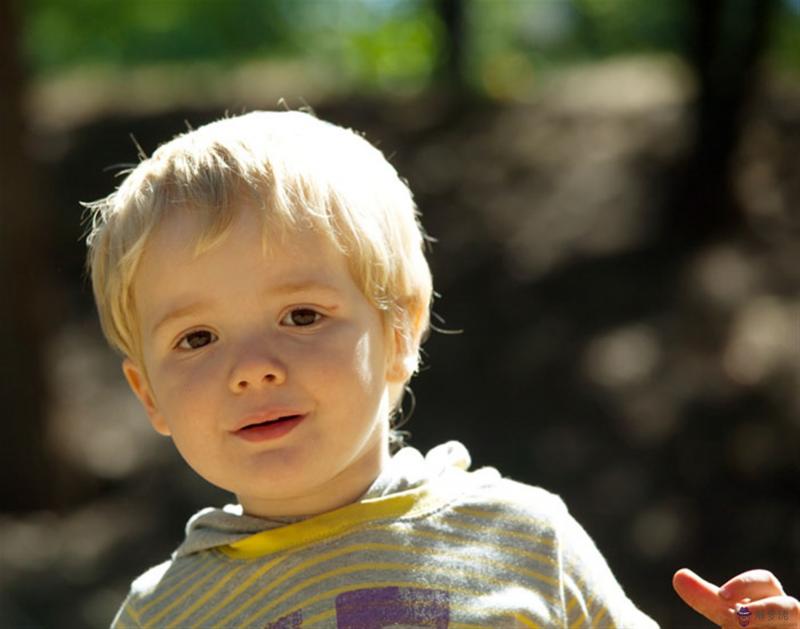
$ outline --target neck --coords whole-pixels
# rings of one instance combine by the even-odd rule
[[[267,519],[295,518],[304,516],[309,517],[334,510],[356,502],[363,496],[385,468],[390,458],[388,440],[383,436],[384,447],[369,450],[340,473],[314,489],[299,496],[282,497],[274,500],[240,496],[236,496],[247,515]]]

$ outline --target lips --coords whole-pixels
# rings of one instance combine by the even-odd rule
[[[244,417],[235,424],[231,432],[237,433],[243,431],[247,431],[256,428],[278,423],[284,423],[304,417],[307,413],[300,409],[281,407],[268,409],[249,414]]]
[[[231,432],[237,437],[247,442],[256,443],[278,440],[288,434],[307,417],[307,413],[299,413],[295,411],[275,411],[247,417],[240,423],[240,427]]]
[[[277,424],[295,419],[302,417],[302,414],[288,414],[290,415],[281,416],[277,418],[273,419],[266,420],[259,422],[255,422],[242,427],[238,430],[247,430],[268,425],[272,425]]]

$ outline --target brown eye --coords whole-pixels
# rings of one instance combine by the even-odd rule
[[[199,330],[183,336],[178,345],[179,348],[188,350],[201,348],[211,343],[216,338],[214,334],[206,330]]]
[[[317,322],[322,316],[321,314],[312,309],[306,308],[297,308],[288,313],[284,320],[284,325],[303,327],[311,325]]]

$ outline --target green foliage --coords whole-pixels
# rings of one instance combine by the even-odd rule
[[[345,78],[370,86],[382,88],[422,87],[430,80],[435,70],[442,38],[442,27],[430,2],[423,0],[330,0],[326,2],[305,2],[302,17],[295,22],[298,35],[304,42],[304,55],[309,61],[330,66],[330,70]]]
[[[687,22],[685,11],[687,1],[655,2],[648,0],[469,0],[470,44],[472,54],[468,61],[469,74],[478,89],[498,97],[523,95],[534,89],[540,77],[568,64],[595,60],[613,55],[680,51],[685,45]]]
[[[81,65],[100,64],[124,67],[157,63],[203,62],[228,63],[247,59],[279,56],[301,58],[338,74],[342,79],[379,87],[420,87],[427,83],[434,73],[442,37],[442,27],[431,3],[424,0],[30,0],[23,5],[25,51],[31,70],[36,74],[50,73]]]
[[[294,9],[291,0],[30,0],[23,5],[26,28],[24,41],[27,58],[34,71],[52,71],[85,63],[100,62],[109,64],[130,65],[158,62],[176,62],[204,60],[228,60],[264,54],[285,53],[296,49],[292,36],[295,29],[289,27]]]
[[[786,0],[778,11],[773,24],[773,35],[769,52],[770,59],[775,66],[784,71],[800,74],[800,0]]]
[[[657,2],[637,0],[573,0],[576,25],[573,37],[575,42],[585,55],[594,57],[636,51],[681,51],[685,46],[687,20],[685,2]]]
[[[511,0],[505,3],[492,0],[471,0],[474,36],[483,42],[483,56],[491,56],[491,49],[517,49],[542,60],[549,59],[554,63],[583,59],[595,59],[611,55],[647,51],[677,51],[683,47],[686,31],[685,2],[652,2],[648,0]]]
[[[381,88],[422,88],[438,77],[437,69],[447,44],[447,34],[436,10],[437,0],[18,0],[24,19],[24,46],[31,70],[36,74],[55,72],[75,66],[97,63],[121,67],[155,63],[210,62],[226,65],[247,59],[281,56],[304,60],[346,82]],[[540,75],[564,64],[622,54],[649,52],[682,52],[687,45],[691,0],[654,1],[650,0],[463,0],[466,17],[464,64],[468,80],[476,89],[502,96]],[[800,0],[782,0],[780,15],[775,25],[770,55],[784,66],[800,68]]]
[[[368,82],[380,86],[389,86],[393,84],[414,84],[427,81],[433,75],[441,37],[439,32],[441,27],[432,12],[428,11],[421,15],[406,19],[386,20],[375,29],[354,31],[344,41],[344,53],[348,66],[359,76]]]

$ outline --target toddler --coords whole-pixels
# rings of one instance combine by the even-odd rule
[[[424,455],[404,444],[391,426],[405,386],[417,367],[420,342],[427,329],[433,282],[423,252],[424,239],[411,194],[382,154],[357,134],[298,112],[256,112],[218,121],[173,139],[133,169],[115,193],[90,205],[89,266],[102,328],[110,344],[123,355],[123,372],[157,432],[170,437],[187,463],[210,483],[234,493],[238,504],[204,509],[188,520],[185,539],[169,559],[137,578],[112,625],[116,627],[328,627],[374,629],[385,627],[656,627],[628,598],[591,540],[556,495],[503,477],[493,467],[469,471],[470,457],[463,445],[449,441]],[[787,610],[787,626],[800,626],[794,602],[767,571],[740,574],[721,590],[685,570],[675,576],[675,589],[696,609],[719,624],[740,622],[742,603],[756,625],[758,610]]]

